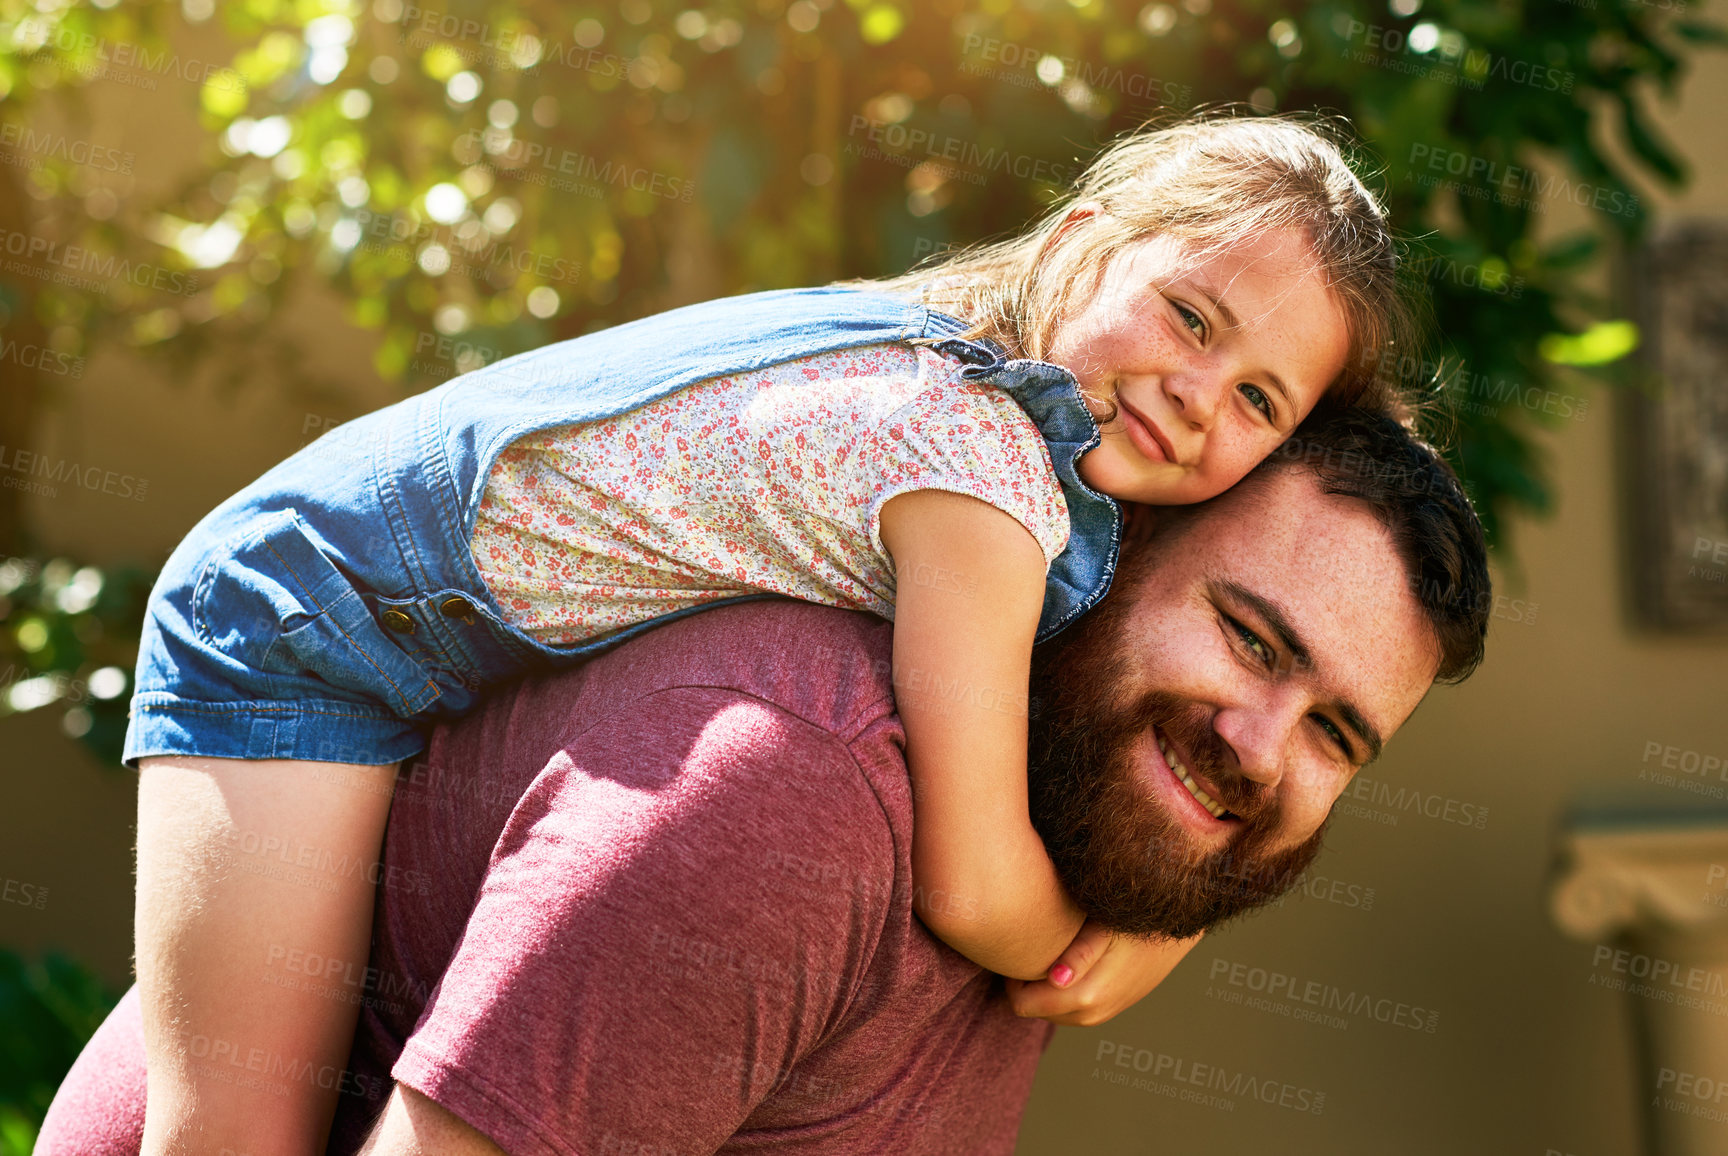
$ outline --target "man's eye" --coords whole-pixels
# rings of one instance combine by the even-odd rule
[[[1179,303],[1173,302],[1173,305],[1190,331],[1203,338],[1205,337],[1205,321],[1199,314]]]
[[[1268,421],[1273,421],[1275,414],[1275,408],[1268,395],[1258,387],[1249,383],[1243,383],[1238,387],[1252,406],[1261,411]]]
[[[1331,720],[1323,715],[1316,714],[1312,716],[1322,730],[1334,743],[1346,758],[1354,758],[1354,753],[1348,741],[1339,727]]]
[[[1234,619],[1229,619],[1229,624],[1242,643],[1261,663],[1269,668],[1273,665],[1274,655],[1270,647],[1265,643],[1252,631]]]

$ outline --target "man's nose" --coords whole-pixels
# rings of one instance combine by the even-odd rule
[[[1287,761],[1289,726],[1277,717],[1276,712],[1256,708],[1242,707],[1221,709],[1214,718],[1214,731],[1234,752],[1240,773],[1245,777],[1261,784],[1268,790],[1275,790],[1282,780]]]

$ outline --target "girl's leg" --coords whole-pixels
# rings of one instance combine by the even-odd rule
[[[280,760],[256,761],[173,756],[141,759],[136,917],[136,963],[148,1065],[148,1099],[143,1156],[217,1156],[226,1149],[244,1156],[307,1156],[323,1152],[359,1008],[360,991],[344,984],[366,973],[376,868],[397,767]]]

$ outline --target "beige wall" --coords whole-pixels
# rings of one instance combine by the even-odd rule
[[[1553,520],[1517,527],[1518,581],[1501,580],[1509,595],[1537,608],[1532,622],[1496,621],[1487,666],[1464,687],[1435,691],[1370,778],[1487,813],[1483,829],[1401,812],[1395,825],[1341,816],[1317,873],[1343,883],[1342,902],[1302,897],[1210,938],[1151,999],[1105,1028],[1061,1030],[1042,1068],[1020,1147],[1027,1154],[1178,1152],[1515,1153],[1605,1156],[1636,1151],[1636,1099],[1624,998],[1592,986],[1591,947],[1561,939],[1545,918],[1544,889],[1557,817],[1568,798],[1585,786],[1634,787],[1645,741],[1728,754],[1728,642],[1639,635],[1624,618],[1614,408],[1600,398],[1587,416],[1548,437],[1560,504]],[[34,515],[50,546],[96,560],[158,559],[205,510],[301,442],[307,414],[344,418],[393,399],[369,372],[369,340],[349,332],[328,300],[312,299],[297,308],[297,347],[338,400],[280,398],[264,357],[231,393],[108,353],[93,360],[83,381],[62,393],[43,424],[42,449],[151,480],[145,503],[77,492],[39,501]],[[42,911],[0,904],[0,944],[66,947],[119,982],[128,969],[131,780],[97,765],[57,735],[48,714],[0,719],[5,806],[0,806],[0,874],[49,889]],[[1351,1015],[1342,1030],[1222,1002],[1214,992],[1240,990],[1210,979],[1218,961],[1263,968],[1438,1013],[1433,1034]],[[1326,1094],[1319,1116],[1258,1103],[1238,1094],[1230,1111],[1104,1080],[1112,1058],[1099,1050],[1201,1063]],[[1728,66],[1710,57],[1664,122],[1697,167],[1691,192],[1664,205],[1665,215],[1728,217],[1728,138],[1720,124],[1728,99]],[[1346,905],[1372,888],[1372,909]]]

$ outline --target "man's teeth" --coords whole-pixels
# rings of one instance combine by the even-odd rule
[[[1168,764],[1179,780],[1200,804],[1215,818],[1221,819],[1229,813],[1227,809],[1211,798],[1190,776],[1183,765],[1178,761],[1166,739],[1160,733],[1158,740],[1160,750]]]

